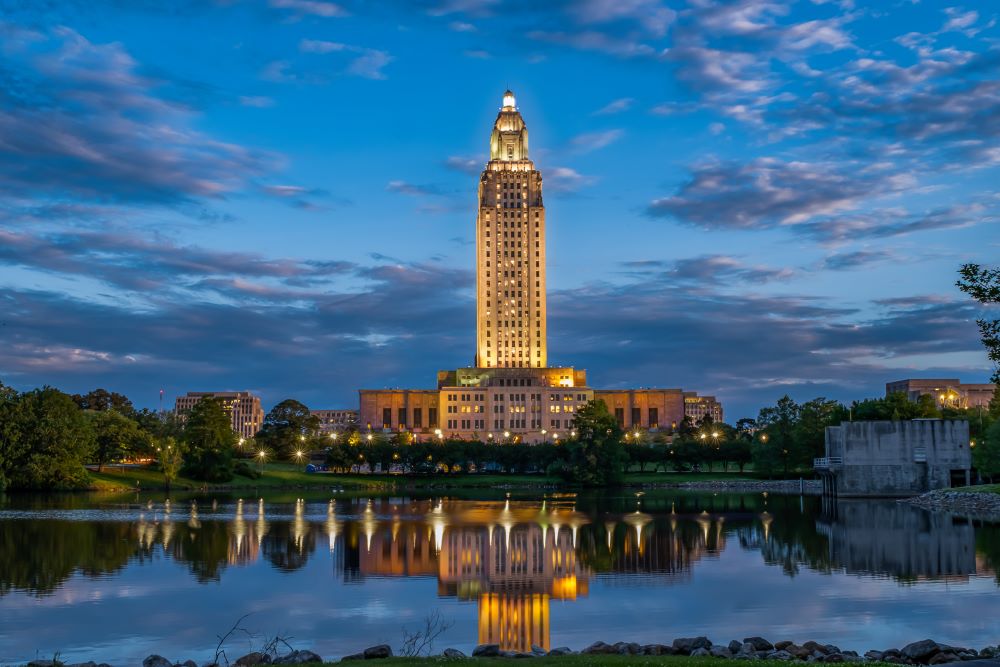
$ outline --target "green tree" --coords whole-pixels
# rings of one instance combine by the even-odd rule
[[[825,433],[826,427],[836,425],[847,418],[847,410],[838,402],[820,397],[804,403],[800,407],[798,418],[794,432],[794,446],[792,454],[793,464],[805,467],[811,466],[813,458],[822,457],[825,451]]]
[[[799,419],[801,407],[786,394],[774,406],[761,409],[757,421],[758,426],[763,429],[762,437],[758,439],[760,446],[753,448],[755,469],[761,470],[761,466],[771,468],[775,460],[779,460],[786,475],[796,447],[796,430]],[[769,474],[773,474],[773,470],[769,470]]]
[[[972,452],[973,464],[980,474],[991,480],[1000,474],[1000,421],[996,421],[987,429],[985,434],[975,445]]]
[[[3,474],[11,488],[47,490],[85,488],[89,480],[83,464],[92,457],[94,446],[94,435],[89,421],[69,396],[49,386],[20,394],[15,404],[7,407],[0,423],[8,422],[2,431],[15,434],[10,450],[13,455],[7,462],[8,468]]]
[[[165,486],[168,491],[176,479],[183,466],[184,458],[183,443],[179,443],[175,438],[168,436],[161,441],[157,447],[158,460],[160,468],[164,475]]]
[[[213,482],[223,482],[231,480],[233,475],[232,457],[237,438],[232,429],[230,416],[219,399],[207,397],[196,403],[187,415],[183,438],[188,452],[183,469],[186,475],[195,479]]]
[[[959,272],[961,278],[956,284],[961,290],[985,306],[1000,304],[1000,268],[988,268],[969,263],[962,266]],[[993,366],[992,382],[1000,385],[1000,319],[979,318],[977,322],[982,342],[987,351],[987,356]]]
[[[266,416],[261,429],[256,436],[258,444],[272,450],[281,458],[291,460],[301,447],[303,442],[311,437],[318,431],[320,424],[319,419],[310,412],[307,406],[293,399],[286,399],[272,408]]]
[[[109,409],[102,411],[88,413],[95,436],[94,459],[98,465],[98,470],[102,471],[105,464],[111,461],[119,460],[134,454],[139,451],[147,440],[147,436],[139,427],[136,421],[121,414],[116,409]]]
[[[593,400],[577,411],[573,421],[573,427],[577,434],[567,445],[568,458],[566,464],[560,468],[565,476],[573,482],[589,486],[597,486],[618,483],[623,479],[625,466],[628,460],[622,443],[623,433],[616,420],[609,412],[605,403],[601,400]]]
[[[127,396],[114,392],[109,392],[101,387],[83,395],[75,394],[71,397],[82,410],[99,411],[117,410],[121,415],[132,416],[135,412],[134,406]]]

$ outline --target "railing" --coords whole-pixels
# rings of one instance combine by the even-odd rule
[[[823,457],[814,459],[814,469],[829,469],[835,466],[843,465],[843,461],[842,457]]]

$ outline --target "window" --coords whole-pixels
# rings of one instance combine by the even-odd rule
[[[654,407],[648,408],[648,418],[649,416],[648,425],[651,428],[658,428],[658,408]]]
[[[422,408],[417,407],[413,409],[413,428],[422,428]]]
[[[386,429],[391,427],[391,408],[385,407],[387,408],[383,408],[382,428]]]
[[[617,422],[620,427],[624,427],[624,408],[616,407],[615,410],[615,418]]]
[[[632,408],[632,426],[642,426],[642,408]]]
[[[429,407],[428,410],[428,427],[433,428],[438,427],[438,409],[435,407]]]

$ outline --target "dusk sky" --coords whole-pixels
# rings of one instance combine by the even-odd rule
[[[953,287],[962,262],[996,263],[1000,253],[1000,8],[989,2],[689,0],[330,2],[323,0],[0,0],[0,381],[24,390],[46,383],[74,393],[105,386],[148,408],[190,390],[253,390],[270,406],[292,396],[314,408],[357,407],[357,388],[434,387],[436,371],[474,363],[474,232],[478,178],[504,88],[512,88],[529,129],[531,156],[543,174],[547,208],[550,365],[585,367],[592,387],[680,387],[719,397],[730,423],[781,397],[853,399],[881,395],[888,379],[942,376],[983,383],[990,370],[973,321],[983,310]]]

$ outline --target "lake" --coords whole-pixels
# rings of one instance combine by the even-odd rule
[[[886,648],[925,638],[977,648],[999,641],[1000,525],[968,521],[890,501],[843,501],[831,508],[815,497],[627,490],[607,493],[474,492],[466,495],[389,497],[272,495],[267,497],[183,495],[0,497],[0,663],[21,663],[37,658],[136,664],[149,653],[204,663],[214,656],[219,637],[245,616],[226,646],[231,661],[275,636],[331,659],[383,642],[399,648],[405,633],[415,631],[435,614],[447,627],[434,644],[436,652],[450,646],[469,652],[475,644],[496,642],[509,649],[530,650],[530,646],[582,648],[597,640],[669,643],[675,637],[705,634],[718,643],[753,635],[799,641],[813,639],[860,651]]]

